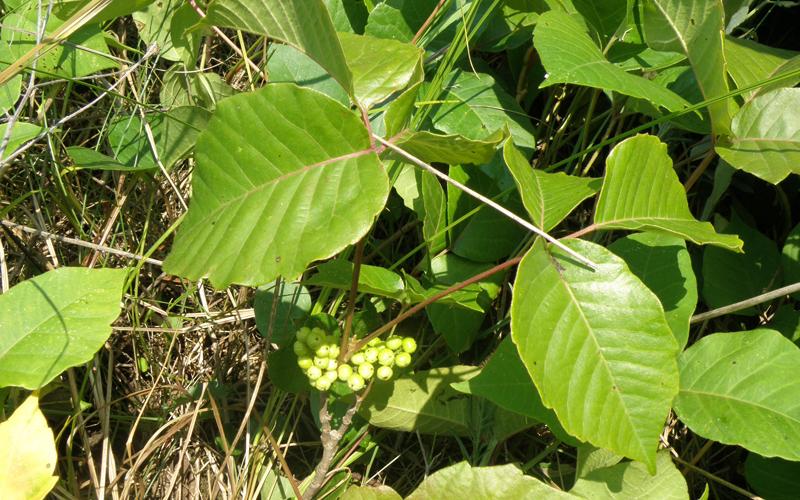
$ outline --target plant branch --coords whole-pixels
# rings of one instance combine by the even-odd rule
[[[593,223],[585,227],[566,236],[564,239],[575,239],[585,235],[594,231],[598,229],[597,225]]]
[[[411,42],[415,46],[419,40],[430,25],[440,10],[447,0],[440,0],[423,24],[416,33],[413,38]]]
[[[716,153],[714,148],[712,147],[705,156],[701,162],[698,166],[692,173],[685,183],[684,186],[685,191],[688,192],[702,175],[710,164],[712,160],[716,157]]]
[[[375,139],[391,150],[439,178],[461,190],[467,194],[488,205],[525,228],[543,238],[593,270],[597,270],[597,265],[590,260],[568,247],[544,231],[507,209],[485,196],[475,191],[450,177],[408,152],[376,135],[372,135]]]
[[[358,396],[354,404],[346,412],[338,429],[332,429],[331,423],[332,417],[328,409],[328,402],[327,393],[320,393],[323,400],[319,413],[321,428],[321,440],[323,447],[323,455],[315,469],[314,477],[302,498],[306,500],[312,500],[325,483],[326,477],[330,470],[340,442],[344,436],[352,422],[353,417],[371,388],[371,383],[364,392]]]
[[[374,331],[356,343],[349,349],[344,358],[346,360],[350,358],[353,354],[363,347],[371,340],[390,330],[401,322],[419,312],[429,305],[447,296],[472,284],[480,281],[498,272],[518,264],[522,260],[522,256],[508,260],[470,278],[455,284],[415,305],[399,315],[395,318]]]
[[[344,330],[341,341],[340,347],[339,362],[342,363],[349,344],[349,340],[352,328],[352,322],[354,314],[358,290],[358,285],[366,237],[360,240],[356,246],[354,261],[354,267],[351,285],[349,292],[345,321]]]
[[[800,281],[745,300],[709,311],[695,315],[691,318],[690,323],[698,323],[734,312],[738,311],[782,297],[793,293],[800,292]]]

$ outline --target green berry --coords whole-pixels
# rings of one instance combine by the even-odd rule
[[[348,364],[343,364],[338,367],[337,375],[338,373],[338,379],[344,382],[348,381],[354,372],[352,367]]]
[[[308,370],[309,368],[313,366],[313,360],[311,357],[307,356],[299,356],[297,362],[299,367],[304,370]]]
[[[365,363],[366,362],[366,358],[364,352],[359,351],[354,354],[353,355],[350,360],[354,365],[360,365]]]
[[[306,342],[308,336],[311,331],[311,329],[307,327],[301,327],[296,333],[296,339],[301,342]]]
[[[338,378],[338,374],[337,370],[327,370],[322,376],[322,378],[327,378],[331,383],[335,382]]]
[[[327,369],[328,363],[328,358],[314,357],[313,360],[314,365],[320,369],[323,370]]]
[[[311,352],[305,343],[298,340],[293,343],[293,351],[298,357],[303,356],[307,356],[311,354]]]
[[[366,360],[369,363],[374,363],[378,361],[378,357],[379,353],[378,349],[374,347],[371,347],[367,349],[364,353]]]
[[[308,334],[305,341],[307,345],[311,350],[315,351],[323,344],[324,340],[324,335],[322,335],[316,330],[319,330],[315,328]]]
[[[315,384],[316,389],[323,392],[327,391],[330,387],[332,383],[327,377],[320,377],[320,378],[316,380],[314,386]]]
[[[391,351],[396,351],[401,348],[403,340],[403,339],[399,337],[394,336],[389,338],[386,342],[386,346],[387,348],[393,350]]]
[[[382,341],[378,338],[374,338],[370,340],[367,345],[370,346],[374,346],[372,347],[379,345]]]
[[[393,351],[387,348],[384,348],[379,351],[378,358],[378,362],[382,365],[386,366],[390,366],[394,363],[395,355]]]
[[[313,367],[308,368],[306,372],[306,374],[311,381],[313,381],[319,379],[322,375],[322,370],[316,366],[311,366]]]
[[[375,370],[373,365],[369,363],[365,363],[358,366],[358,374],[362,377],[367,380],[371,378],[374,374]]]
[[[417,345],[414,339],[410,337],[405,337],[402,341],[402,347],[403,351],[410,354],[415,352],[417,348]]]
[[[352,373],[350,377],[347,379],[348,387],[355,392],[359,391],[364,388],[365,384],[365,380],[360,374],[356,373]]]
[[[410,354],[406,352],[399,352],[395,357],[395,363],[397,366],[402,368],[410,365],[412,359]]]
[[[327,370],[336,370],[338,367],[338,363],[336,359],[328,359],[328,363],[326,367]]]
[[[393,369],[388,366],[382,366],[378,368],[377,373],[376,375],[378,379],[385,381],[390,379],[391,378],[393,374]]]
[[[329,352],[328,356],[334,359],[338,357],[340,353],[340,349],[338,345],[332,343],[329,347]]]
[[[321,344],[315,351],[316,356],[317,356],[321,358],[328,358],[330,355],[330,346],[327,344]]]

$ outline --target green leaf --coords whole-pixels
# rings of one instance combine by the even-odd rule
[[[727,71],[723,49],[724,35],[724,10],[721,0],[647,0],[642,3],[642,26],[646,43],[655,50],[685,53],[693,69],[699,86],[705,99],[711,99],[728,94]],[[731,99],[709,104],[708,108],[715,133],[725,135],[729,133],[732,115]]]
[[[777,458],[766,458],[750,452],[745,462],[745,476],[748,482],[760,497],[771,500],[794,500],[800,490],[800,462],[788,461]]]
[[[349,33],[339,33],[339,38],[348,66],[351,71],[355,98],[364,109],[368,109],[416,81],[422,81],[422,49],[407,43]]]
[[[67,38],[68,43],[59,44],[36,58],[37,78],[74,78],[89,75],[106,69],[115,68],[119,65],[111,58],[99,24],[88,24]],[[38,13],[37,2],[32,2],[18,11],[9,13],[3,17],[3,28],[0,34],[0,69],[20,58],[36,46],[36,38]],[[52,14],[48,19],[45,31],[45,38],[52,33],[64,23]]]
[[[791,173],[800,173],[800,117],[795,113],[787,113],[786,109],[797,109],[800,105],[800,88],[774,90],[756,97],[745,104],[733,119],[732,127],[733,135],[728,142],[717,145],[716,150],[719,155],[732,166],[752,174],[768,182],[777,184]]]
[[[647,100],[671,111],[677,111],[688,107],[689,103],[676,94],[663,87],[644,78],[626,72],[608,61],[599,47],[591,39],[581,24],[568,14],[556,11],[549,11],[542,15],[538,21],[534,39],[534,44],[548,73],[543,85],[548,86],[563,83],[569,83],[607,90]]]
[[[30,140],[35,138],[43,131],[43,127],[30,123],[18,121],[14,123],[5,151],[1,156],[5,158],[11,154],[19,147]],[[0,138],[5,137],[8,127],[8,122],[0,124]]]
[[[385,485],[381,485],[373,487],[367,486],[358,486],[354,485],[349,487],[341,498],[341,500],[402,500],[402,497],[390,487]]]
[[[374,37],[397,40],[404,42],[410,42],[416,33],[436,6],[439,0],[390,0],[380,3],[370,12],[367,24],[365,29],[365,33]]]
[[[403,280],[400,275],[382,267],[361,264],[358,282],[358,292],[367,293],[401,300],[405,297]],[[325,286],[348,291],[351,288],[354,264],[345,260],[337,259],[322,264],[317,267],[317,274],[304,282],[307,284]]]
[[[594,470],[578,480],[569,492],[591,500],[647,499],[656,498],[666,500],[689,500],[688,487],[683,476],[673,463],[668,450],[657,453],[655,475],[650,474],[644,465],[634,462],[627,462],[604,468]]]
[[[0,86],[0,113],[4,113],[13,107],[19,99],[21,94],[22,76],[21,74],[17,74],[8,81]]]
[[[338,82],[331,77],[318,63],[298,49],[287,45],[272,45],[268,66],[271,83],[295,83],[299,86],[313,89],[325,94],[346,106],[351,103],[347,93]]]
[[[480,330],[487,310],[500,291],[500,283],[503,278],[504,273],[498,273],[472,286],[477,290],[474,302],[474,307],[470,310],[466,310],[463,303],[449,303],[439,302],[432,304],[425,309],[435,331],[444,337],[447,344],[454,352],[462,352],[471,346]],[[492,265],[473,262],[453,254],[441,254],[431,260],[431,269],[436,284],[447,287],[463,281],[492,267]]]
[[[147,115],[147,122],[151,129],[159,158],[166,168],[170,168],[180,160],[187,156],[194,147],[198,137],[207,124],[211,116],[209,112],[202,108],[193,106],[187,106],[173,109],[166,113],[158,113]],[[143,169],[156,169],[158,166],[153,155],[151,146],[139,116],[130,115],[119,118],[111,123],[109,133],[109,142],[118,162],[130,168]]]
[[[128,15],[147,6],[156,0],[113,0],[109,5],[102,9],[97,15],[93,16],[92,21],[98,23],[112,19]],[[88,4],[90,0],[57,0],[53,8],[53,13],[61,19],[65,20],[72,16],[81,8]],[[35,2],[38,0],[27,0],[30,2]],[[7,6],[9,2],[5,2]]]
[[[781,265],[783,277],[783,284],[787,285],[800,282],[800,224],[797,224],[791,231],[787,237],[782,249],[781,258]]]
[[[74,165],[72,168],[76,170],[87,169],[96,170],[119,171],[127,171],[132,170],[130,166],[120,163],[115,159],[99,152],[93,149],[76,146],[66,147],[67,153]]]
[[[441,102],[433,107],[430,117],[435,128],[449,134],[457,134],[475,140],[483,140],[507,126],[515,143],[519,146],[531,150],[535,148],[535,140],[533,136],[533,128],[529,119],[516,101],[496,83],[493,77],[485,73],[476,73],[456,70],[446,78],[448,84],[440,98]]]
[[[738,88],[742,88],[757,84],[764,81],[800,68],[800,53],[768,46],[760,44],[751,40],[727,37],[725,41],[725,56],[728,63],[728,72]],[[748,92],[744,95],[747,101],[758,95],[762,95],[772,89],[783,87],[793,87],[800,79],[800,74],[796,76],[773,83]]]
[[[261,489],[260,500],[293,500],[296,498],[289,480],[274,469],[270,469],[267,473],[263,485]]]
[[[89,361],[111,334],[111,324],[120,313],[120,303],[126,271],[122,269],[91,269],[63,267],[21,282],[0,297],[0,358],[0,387],[18,386],[33,390],[44,386],[66,369]]]
[[[692,431],[701,436],[725,444],[738,445],[764,456],[800,461],[800,379],[792,375],[800,364],[800,351],[797,346],[774,330],[759,329],[750,331],[731,333],[718,333],[704,337],[682,354],[679,359],[681,387],[674,406],[679,417]]]
[[[530,164],[512,142],[508,140],[504,143],[503,156],[506,164],[513,176],[524,204],[535,225],[544,231],[549,231],[556,226],[584,200],[596,194],[600,187],[600,179],[570,176],[563,173],[548,173],[532,168]]]
[[[570,240],[566,244],[599,266],[593,271],[575,262],[556,248],[550,252],[538,241],[519,265],[512,301],[511,322],[513,340],[546,406],[554,409],[566,431],[577,438],[646,463],[654,473],[658,438],[678,385],[676,358],[678,348],[657,298],[627,267],[621,259],[602,247],[582,240]]]
[[[607,159],[605,177],[596,208],[594,223],[601,229],[622,229],[660,232],[677,236],[699,244],[710,244],[741,251],[742,243],[736,236],[717,234],[710,223],[697,221],[690,212],[684,189],[673,169],[672,162],[667,153],[667,146],[654,136],[638,135],[622,142],[613,149]]]
[[[444,191],[438,179],[431,174],[413,165],[401,162],[396,162],[393,166],[397,173],[392,175],[394,179],[393,186],[402,199],[405,206],[414,211],[423,223],[423,237],[428,245],[429,255],[435,255],[446,247],[446,235],[443,231],[446,225],[445,202]]]
[[[336,31],[340,32],[363,33],[366,26],[369,13],[363,0],[323,0],[330,15]]]
[[[400,377],[391,382],[375,384],[360,408],[359,413],[376,427],[408,432],[415,431],[424,434],[438,434],[464,436],[469,434],[471,423],[471,398],[454,390],[449,384],[467,379],[479,373],[477,368],[466,366],[456,366],[445,368],[439,368]]]
[[[214,25],[238,29],[264,35],[297,48],[313,59],[338,81],[347,92],[352,95],[353,89],[352,77],[333,24],[322,0],[213,0],[209,5],[205,22]]]
[[[166,71],[159,97],[162,106],[168,110],[184,106],[197,105],[209,110],[214,110],[217,102],[236,93],[232,87],[219,75],[209,72],[188,71],[184,65],[176,64]],[[345,102],[349,102],[346,95],[341,91],[345,96]]]
[[[724,306],[747,299],[767,291],[775,279],[780,259],[779,253],[774,241],[747,225],[735,214],[724,232],[736,234],[744,241],[744,253],[735,253],[723,249],[708,247],[704,249],[702,270],[703,280],[702,294],[707,305],[712,309]],[[758,315],[757,308],[751,307],[731,313],[748,316]]]
[[[6,421],[0,423],[0,490],[7,499],[42,500],[59,480],[54,474],[58,458],[53,433],[38,406],[38,397],[30,394]]]
[[[258,288],[255,293],[254,302],[254,310],[256,325],[261,335],[270,342],[283,346],[290,345],[294,339],[294,335],[311,311],[312,303],[311,296],[306,288],[296,283],[283,282],[276,293],[274,284],[266,285]],[[277,294],[278,304],[274,303]]]
[[[268,358],[268,374],[270,382],[276,387],[281,390],[293,394],[301,394],[309,391],[310,387],[307,376],[297,363],[297,356],[289,346],[270,352]]]
[[[478,375],[466,381],[451,384],[456,390],[485,398],[503,409],[529,417],[548,426],[553,433],[561,440],[573,444],[578,443],[564,431],[554,412],[543,405],[541,398],[518,354],[517,350],[510,337],[506,337],[500,344],[495,352]]]
[[[395,144],[409,153],[428,163],[444,163],[452,165],[465,164],[481,164],[488,163],[492,158],[498,145],[503,138],[502,132],[497,133],[483,140],[472,140],[459,135],[443,135],[425,131],[414,132],[408,131],[396,139]]]
[[[659,298],[664,309],[667,321],[681,349],[686,345],[689,335],[689,322],[695,310],[698,296],[697,283],[689,253],[683,240],[673,236],[655,233],[639,233],[620,238],[607,248],[624,259],[632,272]]]
[[[199,32],[186,32],[201,20],[199,14],[188,4],[180,0],[159,0],[132,14],[141,40],[148,46],[154,43],[158,45],[160,57],[170,61],[182,61],[188,65],[193,63],[197,55],[201,39]]]
[[[617,465],[623,458],[623,457],[609,450],[595,447],[589,444],[582,444],[577,447],[576,472],[576,478],[583,478],[593,471],[610,467]]]
[[[563,499],[576,499],[573,495],[556,489],[530,476],[525,476],[517,466],[511,464],[491,467],[472,467],[465,461],[439,470],[428,477],[406,499],[413,500],[472,498],[489,500],[493,499],[538,500]]]
[[[361,239],[383,207],[389,191],[388,177],[371,147],[367,131],[356,115],[324,95],[289,84],[272,84],[256,92],[234,96],[220,103],[211,121],[197,142],[192,198],[189,211],[178,231],[173,248],[164,265],[167,272],[193,279],[208,276],[214,285],[221,288],[231,283],[258,285],[272,281],[279,275],[291,280],[301,274],[312,261],[328,258]],[[242,128],[241,123],[251,123],[255,126]]]

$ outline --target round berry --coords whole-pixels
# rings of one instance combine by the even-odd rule
[[[375,370],[373,365],[369,363],[365,363],[358,366],[358,374],[362,377],[367,380],[371,378],[374,374]]]
[[[323,370],[327,369],[329,359],[327,358],[314,357],[313,360],[314,365],[320,369]]]
[[[382,341],[378,338],[374,338],[370,340],[367,345],[370,346],[374,346],[372,347],[379,345]]]
[[[340,350],[339,346],[335,344],[331,344],[329,347],[329,352],[328,356],[333,359],[337,358],[340,354]]]
[[[352,366],[348,364],[343,364],[338,367],[337,375],[338,373],[338,379],[344,382],[348,381],[354,372]]]
[[[378,361],[378,357],[379,353],[378,349],[374,347],[367,348],[364,354],[367,362],[372,363],[374,363]]]
[[[351,390],[356,392],[364,388],[365,384],[365,380],[360,374],[356,373],[352,373],[350,377],[347,379],[347,383]]]
[[[322,335],[316,330],[319,330],[315,328],[308,334],[305,341],[307,345],[311,350],[315,351],[323,344],[324,340],[324,335]]]
[[[399,337],[394,336],[387,339],[386,343],[386,347],[391,350],[396,351],[401,348],[403,339]]]
[[[330,346],[327,344],[321,344],[315,351],[316,356],[323,358],[328,358],[330,354]]]
[[[322,376],[322,378],[327,378],[331,383],[335,382],[338,378],[338,374],[337,370],[327,370]]]
[[[307,346],[304,342],[298,340],[293,343],[293,349],[294,353],[298,356],[307,356],[311,354],[311,352]]]
[[[330,387],[332,383],[327,377],[320,377],[320,378],[316,380],[314,386],[315,384],[316,389],[323,392],[327,391]]]
[[[349,360],[355,365],[360,365],[365,363],[366,362],[366,358],[364,352],[359,351],[352,355],[351,359]]]
[[[397,366],[402,368],[410,365],[412,359],[410,354],[406,352],[399,352],[395,357],[395,363]]]
[[[307,327],[301,327],[296,333],[296,339],[301,342],[306,342],[308,335],[311,331],[311,329]]]
[[[313,367],[308,368],[306,372],[306,374],[311,381],[314,381],[318,379],[322,376],[322,370],[316,366],[311,366]]]
[[[313,366],[313,360],[311,357],[307,356],[300,356],[297,361],[298,365],[301,369],[306,370]]]
[[[410,354],[415,352],[417,349],[417,345],[414,339],[410,337],[405,337],[402,341],[402,347],[403,351]]]
[[[336,359],[328,359],[328,363],[326,367],[327,370],[336,370],[338,367],[338,363]]]
[[[391,378],[393,374],[393,369],[388,366],[382,366],[378,368],[376,375],[378,379],[385,381]]]
[[[378,356],[378,362],[382,365],[386,366],[390,366],[394,363],[395,355],[393,351],[387,348],[380,349]]]

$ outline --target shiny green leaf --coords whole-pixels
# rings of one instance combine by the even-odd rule
[[[479,164],[488,163],[492,158],[498,145],[503,137],[501,132],[482,140],[472,140],[459,135],[442,135],[426,131],[408,132],[401,135],[396,141],[397,146],[426,162],[431,163],[435,162],[453,165],[460,164]]]
[[[596,469],[577,480],[570,493],[592,500],[649,499],[657,498],[661,500],[689,500],[688,488],[685,479],[675,466],[668,451],[662,451],[657,454],[655,475],[651,474],[643,464],[632,462],[625,462],[609,467]]]
[[[766,457],[777,457],[800,462],[800,379],[794,376],[800,363],[800,349],[776,331],[764,329],[750,331],[712,334],[701,339],[680,356],[680,392],[675,401],[675,410],[681,420],[696,434],[721,443],[741,446]]]
[[[188,213],[178,231],[172,251],[165,261],[165,270],[194,280],[207,275],[215,286],[224,287],[231,283],[258,285],[272,281],[279,275],[291,280],[301,274],[312,261],[331,257],[363,237],[384,205],[389,189],[388,179],[382,165],[370,147],[368,133],[358,117],[340,104],[321,94],[289,84],[272,84],[256,92],[234,96],[220,103],[209,125],[198,140],[195,155],[197,164],[193,176],[193,195]],[[242,127],[244,122],[255,126]]]
[[[738,88],[742,88],[757,84],[764,81],[800,68],[800,52],[791,51],[772,47],[761,44],[751,40],[729,37],[725,41],[725,54],[728,64],[728,72]],[[748,100],[776,88],[785,87],[793,87],[800,79],[800,74],[747,92],[744,96]]]
[[[358,292],[393,298],[400,300],[404,297],[404,283],[402,277],[398,274],[382,267],[362,264],[359,271]],[[322,264],[317,267],[318,272],[304,283],[310,285],[320,285],[345,290],[349,290],[352,284],[354,264],[345,260],[337,259]]]
[[[655,471],[658,439],[673,398],[678,389],[677,355],[678,347],[656,296],[630,271],[622,260],[601,246],[581,240],[569,240],[566,245],[596,263],[597,269],[592,271],[556,249],[549,251],[538,241],[520,263],[513,293],[511,316],[512,337],[546,407],[554,409],[566,431],[579,439],[646,463],[651,472]]]
[[[710,244],[733,250],[741,250],[742,243],[736,236],[717,234],[710,223],[697,221],[689,210],[685,191],[673,169],[672,162],[667,153],[667,146],[654,136],[638,135],[622,142],[613,149],[607,158],[605,179],[600,193],[594,219],[595,225],[601,229],[621,229],[659,232],[674,235],[698,244]]]

